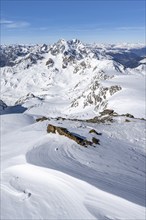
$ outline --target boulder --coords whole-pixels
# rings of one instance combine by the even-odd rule
[[[100,145],[100,140],[94,137],[93,136],[92,141],[95,145],[96,144]]]
[[[50,124],[49,124],[47,128],[47,132],[50,133],[55,133],[56,129],[56,127]]]

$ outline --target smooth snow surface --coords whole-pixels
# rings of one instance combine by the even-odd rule
[[[144,118],[146,117],[145,100],[145,78],[144,76],[134,75],[129,75],[125,76],[117,76],[112,79],[108,81],[108,80],[103,82],[105,86],[106,85],[113,84],[117,84],[121,86],[122,88],[122,90],[117,93],[112,97],[109,100],[108,107],[115,110],[117,113],[121,114],[124,112],[129,112],[138,118],[139,117]]]

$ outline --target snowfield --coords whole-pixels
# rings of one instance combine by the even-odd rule
[[[30,47],[18,45],[1,47],[1,99],[0,103],[1,141],[1,220],[57,219],[68,220],[72,219],[125,220],[144,220],[146,216],[145,208],[146,188],[146,158],[145,145],[146,141],[145,90],[145,57],[143,45],[86,45],[77,40],[69,41],[60,40],[55,45],[30,46]],[[82,146],[68,136],[62,135],[58,132],[46,132],[49,124],[58,127],[64,128],[72,135],[82,140],[87,140],[89,144]]]
[[[143,139],[145,122],[142,120],[133,119],[129,122],[125,122],[125,118],[119,116],[114,123],[106,124],[96,124],[84,122],[52,119],[50,121],[36,122],[33,117],[23,113],[24,114],[6,114],[1,116],[1,119],[3,131],[1,152],[2,156],[2,171],[1,192],[2,198],[1,211],[2,219],[137,219],[145,219],[145,157],[144,146],[145,140]],[[85,137],[90,140],[96,134],[89,134],[89,131],[93,128],[103,133],[99,138],[101,143],[95,147],[91,146],[85,148],[77,144],[72,140],[58,134],[48,134],[46,130],[48,123],[68,128],[72,132]]]

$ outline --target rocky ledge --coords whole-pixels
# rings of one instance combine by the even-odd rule
[[[92,142],[87,140],[83,138],[77,134],[74,134],[68,131],[66,128],[55,126],[51,124],[50,123],[47,127],[47,132],[50,133],[58,133],[59,135],[63,135],[74,141],[78,144],[82,146],[87,147],[88,145],[99,144],[99,140],[97,138],[96,140],[96,144],[94,139]]]

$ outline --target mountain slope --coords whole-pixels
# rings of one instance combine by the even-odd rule
[[[136,116],[134,117],[144,117],[144,92],[144,71],[145,63],[142,62],[144,55],[142,57],[137,53],[144,50],[142,46],[136,50],[136,54],[134,55],[134,49],[120,48],[120,46],[107,45],[88,45],[84,44],[78,40],[69,41],[61,40],[53,45],[48,46],[46,45],[30,47],[24,46],[1,47],[2,56],[8,57],[7,58],[1,69],[1,99],[9,105],[22,104],[30,109],[30,112],[34,111],[36,113],[35,107],[40,114],[62,116],[66,117],[89,118],[96,116],[99,112],[112,105],[112,107],[117,106],[115,110],[119,113],[125,113],[130,112]],[[131,100],[133,107],[137,101],[141,100],[141,104],[133,111],[133,109],[127,100]],[[122,61],[126,62],[135,63],[134,67],[132,68],[127,67]],[[126,103],[122,109],[120,107],[124,102]],[[134,84],[138,78],[138,85]],[[13,60],[13,65],[10,65],[11,60]],[[120,105],[119,102],[122,95],[122,99]],[[129,83],[127,88],[127,79]],[[119,53],[122,56],[119,58]],[[114,106],[109,102],[114,103]],[[132,94],[138,94],[135,96]]]
[[[96,124],[84,122],[52,119],[49,121],[39,122],[35,122],[32,116],[20,114],[8,114],[1,116],[3,130],[2,149],[2,176],[1,187],[2,202],[1,209],[2,219],[34,219],[39,217],[41,219],[127,219],[144,219],[145,213],[144,205],[145,201],[144,186],[145,186],[144,155],[144,145],[143,134],[145,122],[137,119],[131,119],[129,123],[125,122],[125,117],[120,117],[116,118],[115,122],[110,124]],[[86,148],[77,144],[72,140],[58,134],[47,134],[46,130],[48,123],[68,128],[71,132],[86,137],[89,141],[93,137],[97,137],[97,135],[89,132],[93,128],[103,133],[98,137],[100,140],[100,145],[90,146]]]

